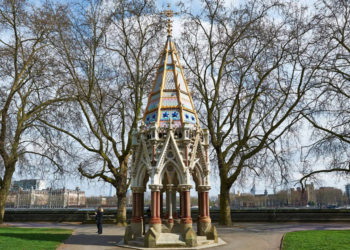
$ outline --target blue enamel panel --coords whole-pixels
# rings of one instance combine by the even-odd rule
[[[157,119],[157,111],[153,112],[147,115],[145,120],[145,124],[150,124],[151,122],[155,122]]]
[[[187,111],[183,111],[184,119],[185,122],[192,123],[196,123],[195,115],[192,113]]]
[[[174,109],[175,110],[167,109],[166,110],[162,110],[161,112],[161,116],[160,120],[163,121],[168,121],[170,118],[175,121],[178,120],[180,120],[180,114],[178,110]]]

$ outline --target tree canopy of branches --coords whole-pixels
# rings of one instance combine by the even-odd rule
[[[44,157],[50,157],[36,147],[40,144],[40,140],[35,130],[35,124],[47,107],[70,99],[60,93],[60,84],[54,84],[50,80],[55,71],[50,55],[50,47],[47,42],[51,32],[52,23],[53,17],[43,9],[39,8],[34,10],[26,1],[5,0],[0,2],[0,113],[0,201],[0,223],[3,222],[4,211],[7,196],[13,175],[16,169],[16,164],[28,154],[32,154]]]
[[[268,4],[264,1],[249,1],[243,6],[229,8],[224,6],[224,1],[216,0],[205,0],[200,14],[189,14],[182,37],[183,44],[181,46],[188,73],[188,80],[195,89],[202,122],[209,130],[215,158],[214,163],[218,168],[221,182],[220,193],[220,224],[231,225],[229,190],[239,177],[247,173],[288,180],[288,141],[286,137],[293,134],[293,125],[302,118],[301,113],[306,107],[305,98],[308,92],[315,87],[319,72],[318,69],[328,51],[319,51],[310,38],[312,29],[311,20],[299,5],[285,2],[272,2]]]
[[[303,176],[300,180],[302,186],[307,179],[312,178],[321,173],[339,172],[340,173],[350,173],[350,157],[349,153],[350,139],[350,118],[349,111],[350,89],[350,27],[349,23],[350,19],[350,5],[349,1],[340,0],[334,1],[323,0],[317,2],[316,17],[317,25],[314,30],[314,40],[318,42],[320,49],[329,51],[328,55],[321,66],[323,73],[322,78],[320,78],[320,88],[310,98],[312,101],[308,110],[304,112],[304,116],[314,129],[313,143],[307,147],[307,153],[304,154],[304,159],[305,165],[303,171]],[[317,158],[322,158],[324,163],[321,169],[314,169],[310,163],[313,155]]]
[[[63,141],[71,141],[71,148],[66,156],[73,157],[81,175],[90,179],[99,178],[115,187],[118,201],[117,224],[126,224],[126,193],[129,185],[128,178],[128,166],[131,154],[131,131],[137,127],[141,115],[145,92],[153,81],[155,66],[158,60],[157,49],[159,45],[158,34],[160,30],[158,17],[153,14],[155,7],[153,1],[139,0],[136,1],[118,1],[110,2],[96,1],[84,2],[85,6],[52,6],[52,10],[56,12],[59,19],[67,19],[68,25],[62,27],[57,19],[57,36],[51,40],[54,47],[57,59],[62,64],[60,78],[67,83],[66,93],[72,96],[75,100],[58,107],[52,107],[51,112],[40,119],[44,133],[52,137],[61,136]],[[63,147],[59,142],[55,147]]]

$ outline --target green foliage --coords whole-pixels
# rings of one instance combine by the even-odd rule
[[[62,229],[38,228],[23,228],[5,227],[0,229],[0,250],[11,249],[15,249],[19,250],[30,249],[42,250],[43,249],[47,250],[51,249],[54,250],[62,241],[66,239],[72,234],[72,230]]]
[[[286,234],[284,238],[283,245],[283,250],[332,250],[349,249],[350,243],[350,230],[312,230],[310,231],[305,231],[291,232]]]

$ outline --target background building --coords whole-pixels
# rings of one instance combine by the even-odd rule
[[[312,207],[329,208],[343,206],[349,204],[347,196],[339,189],[331,187],[320,187],[319,189],[315,189],[313,183],[306,185],[304,193],[300,187],[296,189],[292,188],[287,190],[282,190],[274,194],[268,194],[266,190],[263,194],[255,194],[255,192],[245,193],[241,194],[240,192],[234,193],[230,195],[230,203],[232,208],[260,208],[279,207]]]
[[[25,180],[14,181],[12,184],[11,189],[14,190],[22,189],[23,190],[32,190],[30,189],[38,190],[42,190],[46,189],[46,183],[44,180],[40,179],[23,179]]]
[[[86,201],[85,192],[80,190],[79,188],[72,190],[64,188],[62,189],[51,189],[46,188],[46,183],[42,180],[33,179],[27,180],[14,181],[11,189],[8,195],[6,205],[7,208],[57,208],[80,207],[86,207]]]

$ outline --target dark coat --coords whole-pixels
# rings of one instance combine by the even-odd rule
[[[103,212],[99,211],[97,211],[96,218],[96,223],[102,223],[103,219]]]

